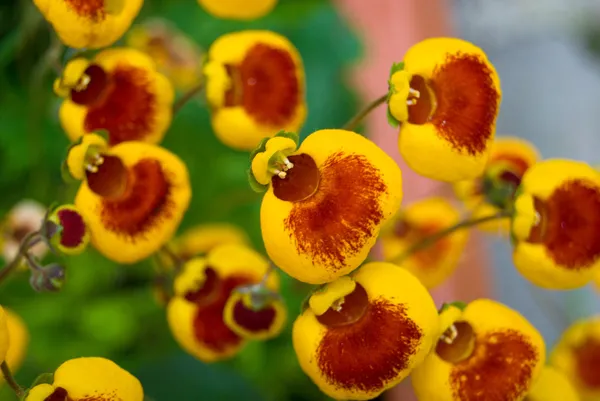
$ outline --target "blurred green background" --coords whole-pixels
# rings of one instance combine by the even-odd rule
[[[152,267],[147,261],[134,266],[117,266],[90,249],[81,256],[65,258],[68,282],[59,294],[37,294],[29,287],[27,274],[19,273],[1,286],[0,303],[16,311],[26,322],[32,336],[26,359],[16,376],[19,382],[28,386],[39,373],[52,372],[62,361],[79,356],[103,356],[113,360],[136,375],[141,380],[148,397],[155,401],[192,400],[320,400],[325,398],[300,370],[291,345],[290,325],[277,340],[251,344],[231,362],[207,365],[182,352],[169,333],[164,311],[156,302],[151,291]],[[19,199],[30,198],[48,205],[55,201],[69,203],[77,188],[61,181],[60,164],[69,143],[57,120],[58,99],[52,93],[53,73],[47,60],[52,33],[30,0],[0,2],[0,201],[0,215],[5,214]],[[194,0],[147,0],[136,23],[158,16],[167,19],[205,49],[222,33],[244,29],[271,29],[288,37],[299,49],[306,67],[309,115],[303,134],[322,128],[339,127],[355,113],[355,97],[344,81],[344,70],[360,53],[359,42],[328,0],[282,0],[273,13],[259,20],[244,23],[218,20],[206,14]],[[187,163],[192,179],[193,199],[180,231],[194,225],[209,222],[234,222],[245,229],[259,250],[263,251],[259,223],[260,196],[249,189],[245,174],[249,154],[230,150],[216,140],[210,129],[208,111],[198,102],[189,102],[176,117],[162,145],[176,153]],[[307,289],[294,284],[286,277],[283,289],[292,322]],[[0,388],[0,400],[13,400],[14,396],[7,386]]]

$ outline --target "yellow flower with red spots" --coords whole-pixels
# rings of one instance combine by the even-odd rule
[[[30,390],[24,401],[61,401],[65,400],[74,401],[108,400],[143,401],[144,395],[142,386],[138,379],[110,360],[98,357],[83,357],[66,361],[55,371],[52,384],[45,383],[37,385]]]
[[[404,209],[401,209],[393,219],[387,223],[381,234],[384,260],[397,264],[401,267],[408,270],[420,280],[425,287],[430,288],[436,287],[447,279],[454,271],[458,264],[466,245],[468,234],[467,230],[458,230],[442,238],[429,247],[405,256],[404,253],[431,236],[458,223],[460,219],[460,214],[456,208],[443,198],[429,198],[412,204]]]
[[[218,38],[210,47],[204,69],[207,100],[211,108],[211,120],[213,129],[218,138],[227,145],[236,149],[253,150],[264,137],[269,137],[281,130],[298,132],[306,119],[305,84],[304,71],[300,55],[295,47],[284,37],[276,33],[262,30],[254,31],[250,30],[226,34]]]
[[[170,301],[167,307],[167,315],[170,328],[177,342],[190,354],[205,362],[211,362],[231,358],[245,346],[245,333],[251,338],[256,334],[260,337],[273,329],[279,329],[280,319],[278,306],[267,302],[262,309],[254,310],[237,297],[239,291],[251,285],[260,283],[269,270],[269,262],[259,254],[246,246],[238,244],[226,244],[212,249],[205,257],[192,259],[185,264],[181,273],[176,277],[174,285],[175,295]],[[269,274],[264,287],[271,291],[277,291],[279,283],[276,274]],[[225,316],[226,308],[230,308],[229,316]]]
[[[0,314],[4,316],[0,318],[0,361],[5,361],[12,373],[19,369],[26,353],[30,338],[28,329],[21,317],[5,307]],[[4,330],[2,320],[4,320],[6,325],[6,331],[3,333],[8,334],[8,348],[4,357],[2,357],[3,353],[2,348],[3,336],[2,331]],[[0,384],[5,380],[0,375]]]
[[[143,0],[35,0],[33,1],[44,17],[53,27],[62,42],[69,47],[79,49],[96,49],[110,46],[122,37],[138,14],[143,4]]]
[[[397,212],[402,198],[402,181],[400,169],[391,158],[371,141],[353,132],[342,130],[320,130],[309,135],[298,148],[292,134],[283,133],[264,141],[253,154],[250,176],[255,185],[266,190],[261,207],[261,223],[262,235],[268,255],[275,264],[291,276],[306,283],[319,284],[331,281],[357,268],[365,259],[375,243],[381,226]]]
[[[312,294],[305,309],[296,320],[293,327],[293,343],[300,365],[305,372],[325,394],[336,399],[369,400],[400,382],[411,373],[412,369],[422,362],[433,346],[439,332],[437,311],[432,298],[417,278],[408,272],[390,263],[375,262],[366,264],[349,276],[344,276],[321,287]]]
[[[259,18],[269,13],[277,4],[277,0],[198,0],[198,3],[209,13],[217,18],[237,20],[250,20]]]
[[[60,121],[69,138],[74,141],[83,135],[97,131],[104,130],[108,133],[111,146],[127,141],[141,141],[151,143],[160,143],[171,122],[174,91],[172,84],[166,77],[157,71],[154,61],[147,55],[137,50],[125,48],[114,48],[99,52],[92,60],[77,57],[67,64],[61,77],[56,79],[54,87],[56,93],[65,98],[59,110]]]
[[[393,66],[389,83],[390,89],[388,100],[390,121],[397,126],[400,122],[399,149],[408,165],[419,174],[438,180],[450,182],[474,178],[481,175],[486,164],[495,133],[496,118],[499,111],[501,96],[499,77],[483,51],[471,43],[456,38],[431,38],[418,43],[410,48],[404,57],[404,62]]]
[[[538,379],[531,388],[525,399],[527,401],[579,401],[580,398],[573,385],[565,375],[551,366],[545,366],[542,371]]]
[[[545,362],[545,344],[539,332],[519,313],[495,301],[480,298],[462,308],[453,304],[444,306],[440,314],[441,334],[433,351],[411,374],[413,387],[419,400],[456,401],[489,400],[520,401],[525,397],[541,373]]]
[[[191,193],[188,171],[184,163],[176,156],[167,150],[154,145],[140,142],[125,142],[111,148],[97,135],[86,135],[80,144],[74,146],[70,149],[67,160],[68,169],[73,177],[83,181],[75,198],[75,204],[83,216],[90,230],[92,244],[106,257],[120,263],[134,263],[151,255],[172,238],[189,204]]]
[[[468,209],[472,211],[472,217],[476,219],[493,215],[512,207],[515,193],[525,172],[539,160],[540,156],[534,145],[527,141],[516,137],[499,137],[493,142],[490,158],[481,177],[470,180],[461,181],[454,184],[454,189],[457,197],[463,201]],[[495,220],[478,225],[478,228],[489,232],[507,234],[510,228],[510,222],[505,220]]]
[[[596,316],[587,319],[583,319],[576,322],[564,332],[552,351],[550,355],[550,364],[567,377],[574,386],[582,401],[593,401],[599,399],[600,395],[600,317]]]
[[[541,287],[552,289],[571,289],[583,286],[591,281],[600,268],[600,174],[587,164],[575,161],[554,159],[540,162],[529,168],[522,178],[515,200],[515,211],[511,228],[514,245],[513,258],[515,266],[529,280]]]

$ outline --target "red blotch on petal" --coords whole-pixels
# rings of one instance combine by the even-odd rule
[[[85,131],[91,132],[103,129],[109,131],[109,144],[112,146],[125,141],[143,140],[152,133],[156,112],[156,95],[152,90],[151,74],[144,69],[130,66],[121,65],[116,67],[110,75],[111,83],[103,102],[89,107],[84,122]]]
[[[451,373],[450,382],[454,395],[454,399],[465,401],[483,401],[487,400],[504,401],[519,401],[528,390],[531,381],[534,368],[539,358],[539,353],[523,334],[514,330],[506,330],[492,333],[477,337],[474,351],[471,357],[453,366]]]
[[[68,400],[68,395],[67,391],[63,388],[62,387],[58,387],[53,391],[54,392],[44,399],[44,401],[64,401]]]
[[[593,389],[600,389],[600,341],[590,336],[584,343],[574,349],[577,374],[580,381],[587,387]]]
[[[81,244],[86,233],[86,225],[81,215],[76,211],[68,209],[62,209],[57,212],[58,218],[63,229],[60,234],[60,244],[67,248],[75,248]]]
[[[246,307],[242,301],[238,301],[234,306],[233,313],[233,319],[238,325],[251,332],[261,332],[268,331],[275,321],[276,315],[276,310],[272,307],[267,307],[261,310],[255,311]]]
[[[102,101],[104,98],[110,85],[110,78],[104,69],[98,65],[92,64],[84,70],[84,74],[90,81],[80,90],[73,88],[70,93],[71,100],[75,103],[81,105],[92,105]],[[82,78],[78,84],[81,84]]]
[[[105,4],[105,0],[63,0],[77,15],[97,21],[105,18],[106,13],[104,8]]]
[[[423,334],[418,325],[407,316],[406,309],[401,305],[396,305],[381,299],[370,303],[366,312],[360,320],[353,324],[332,328],[328,328],[317,350],[317,362],[327,381],[331,384],[348,390],[371,391],[379,391],[390,381],[397,377],[399,373],[408,367],[410,359],[416,352]]]
[[[295,241],[298,252],[309,255],[315,263],[324,263],[334,270],[342,267],[347,257],[360,252],[367,242],[374,234],[375,228],[384,218],[379,198],[387,192],[387,187],[378,169],[370,163],[366,156],[339,152],[330,156],[321,168],[319,187],[313,195],[305,200],[294,203],[293,208],[285,222],[285,228]]]

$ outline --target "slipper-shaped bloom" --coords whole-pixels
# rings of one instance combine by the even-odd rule
[[[414,367],[421,363],[434,345],[439,332],[437,310],[429,293],[416,277],[393,264],[381,262],[367,263],[349,276],[344,276],[317,289],[310,297],[304,310],[293,325],[293,345],[302,369],[326,395],[336,399],[366,400],[374,398],[384,391],[396,385],[409,375]]]
[[[69,255],[76,255],[82,253],[86,248],[90,241],[90,233],[82,215],[74,205],[61,205],[52,211],[49,216],[48,220],[54,223],[58,228],[57,232],[50,238],[52,245],[62,253]]]
[[[404,57],[404,62],[393,65],[389,83],[390,89],[388,100],[390,122],[397,126],[400,122],[399,149],[408,165],[419,174],[438,180],[450,182],[474,178],[481,175],[484,169],[495,134],[496,117],[499,111],[501,96],[499,77],[483,51],[471,43],[455,38],[431,38],[420,42],[410,48]]]
[[[261,225],[263,241],[270,259],[279,267],[294,278],[306,283],[319,284],[331,281],[356,269],[365,259],[376,241],[381,226],[397,212],[402,198],[402,186],[401,171],[393,159],[371,141],[353,132],[342,130],[320,130],[309,135],[297,149],[297,142],[287,133],[281,133],[270,139],[264,140],[253,154],[250,178],[255,185],[267,190],[262,200],[261,213]]]
[[[440,314],[441,334],[433,351],[413,372],[411,376],[414,390],[419,400],[436,401],[464,401],[487,400],[518,401],[523,400],[540,374],[545,362],[545,344],[539,332],[519,313],[495,301],[484,299],[478,299],[465,306],[445,305]]]
[[[144,395],[142,386],[138,379],[112,361],[104,358],[96,357],[83,357],[66,361],[55,370],[52,384],[45,383],[37,385],[30,390],[24,401],[102,401],[106,400],[143,401]]]
[[[224,309],[233,292],[238,288],[259,283],[269,269],[269,262],[262,256],[247,246],[236,244],[227,244],[214,248],[205,257],[192,259],[185,264],[182,271],[176,278],[174,284],[175,295],[170,301],[167,307],[167,315],[170,328],[175,338],[184,350],[204,362],[211,362],[231,358],[245,346],[245,339],[231,330],[224,320]],[[243,313],[235,319],[241,326],[252,328],[256,326],[256,313]],[[279,284],[277,275],[270,274],[265,284],[269,290],[276,291]]]
[[[200,83],[202,76],[202,51],[189,37],[172,25],[167,20],[156,18],[147,20],[142,24],[134,26],[127,35],[126,40],[127,46],[141,51],[149,55],[156,63],[158,70],[170,79],[175,88],[182,91],[187,91]]]
[[[79,49],[97,49],[110,46],[122,37],[130,26],[142,7],[143,0],[35,0],[33,1],[44,17],[53,27],[62,42],[69,47]]]
[[[60,107],[59,116],[63,128],[71,140],[75,141],[83,135],[103,130],[108,133],[111,146],[127,141],[141,141],[151,143],[160,143],[171,122],[174,90],[170,81],[163,75],[157,71],[154,61],[147,55],[137,50],[126,48],[114,48],[99,52],[92,60],[77,57],[67,64],[61,77],[56,79],[54,86],[55,92],[65,99]]]
[[[30,338],[28,329],[21,317],[15,313],[4,307],[4,318],[0,317],[0,344],[2,341],[2,325],[1,320],[5,318],[9,341],[8,348],[4,359],[1,357],[2,353],[0,345],[0,362],[5,360],[12,373],[16,372],[20,367],[26,353]],[[0,376],[0,384],[5,380]]]
[[[209,13],[215,17],[223,19],[242,20],[251,20],[259,18],[266,15],[274,8],[277,3],[277,0],[198,0],[198,3]]]
[[[511,207],[518,187],[525,172],[539,160],[540,156],[534,145],[522,139],[514,137],[497,137],[493,144],[489,160],[482,176],[471,180],[460,181],[454,184],[454,189],[457,196],[472,213],[472,217],[476,219],[496,214]],[[477,225],[478,228],[491,233],[507,234],[510,229],[510,222],[506,220],[494,220]]]
[[[600,315],[590,318],[578,321],[565,331],[552,351],[550,355],[550,364],[565,375],[574,386],[582,401],[594,401],[600,399]]]
[[[2,247],[2,257],[7,261],[13,260],[16,256],[22,241],[27,235],[40,229],[46,212],[45,207],[36,201],[30,200],[22,200],[15,205],[8,213],[5,219],[0,226],[0,243]],[[30,248],[31,255],[40,259],[44,257],[48,250],[45,244],[41,242]]]
[[[468,230],[459,230],[440,239],[428,247],[413,253],[411,248],[421,243],[427,238],[458,223],[460,219],[460,214],[458,210],[443,198],[428,198],[414,203],[398,212],[394,218],[386,224],[380,237],[382,242],[384,259],[410,271],[414,275],[428,288],[436,287],[448,278],[455,270],[464,251],[468,235]],[[411,255],[405,255],[408,251]]]
[[[573,385],[565,375],[551,366],[544,366],[538,379],[532,386],[524,401],[580,401],[580,398]]]
[[[284,37],[276,33],[262,30],[256,31],[251,30],[226,34],[218,38],[210,47],[204,69],[207,100],[211,108],[211,120],[213,129],[217,137],[226,145],[240,150],[253,150],[264,137],[269,137],[281,130],[298,132],[306,119],[305,85],[304,70],[300,56],[296,48]]]
[[[188,171],[184,163],[175,155],[163,148],[142,142],[125,142],[109,149],[106,142],[98,135],[85,135],[79,144],[72,146],[67,157],[68,172],[75,178],[82,181],[74,202],[88,226],[91,236],[91,241],[95,248],[108,258],[120,263],[134,263],[148,257],[169,241],[174,234],[189,204],[191,193]]]
[[[512,220],[513,258],[515,266],[528,280],[541,287],[552,289],[572,289],[588,284],[600,268],[600,174],[587,164],[575,161],[554,159],[539,162],[527,170],[523,177],[515,199],[515,213]]]

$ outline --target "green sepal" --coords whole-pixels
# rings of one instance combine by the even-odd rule
[[[268,185],[264,185],[259,183],[254,176],[251,169],[248,169],[247,172],[248,180],[249,184],[253,191],[260,193],[266,192],[268,188]]]
[[[327,284],[326,282],[326,284],[322,284],[315,287],[310,291],[309,292],[304,299],[301,304],[301,309],[300,314],[304,313],[309,307],[309,301],[312,295],[323,290]]]
[[[460,301],[453,301],[455,302],[445,303],[443,304],[439,311],[440,315],[442,313],[452,306],[457,308],[461,310],[462,312],[466,308],[468,304],[466,302]]]
[[[250,162],[254,161],[253,160],[258,154],[266,151],[266,144],[270,138],[271,137],[266,137],[261,140],[257,146],[250,154]]]
[[[400,126],[400,122],[394,118],[394,117],[391,113],[389,106],[387,107],[386,108],[386,112],[387,120],[389,125],[394,128],[398,128]]]
[[[393,63],[392,66],[390,70],[390,78],[391,78],[393,74],[404,69],[404,62],[402,61],[403,62]]]
[[[30,387],[31,388],[41,384],[52,384],[54,381],[54,374],[52,373],[42,373],[34,380]]]
[[[79,182],[76,178],[72,176],[70,172],[68,166],[67,161],[66,159],[62,161],[61,166],[61,177],[63,181],[67,184],[73,184]]]
[[[98,136],[102,137],[105,141],[109,142],[110,138],[110,133],[108,130],[104,129],[99,129],[93,132],[93,133]]]
[[[284,137],[290,139],[294,141],[296,145],[296,147],[299,145],[300,139],[298,134],[293,132],[287,132],[283,130],[282,130],[273,136],[276,137]]]

